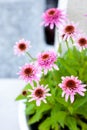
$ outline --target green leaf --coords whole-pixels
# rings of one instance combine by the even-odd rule
[[[49,104],[42,102],[41,105],[36,107],[36,112],[42,113],[47,111],[51,109],[52,106],[48,103]]]
[[[40,112],[38,112],[35,114],[29,119],[28,124],[32,124],[39,121],[42,117],[42,113]]]
[[[32,86],[28,83],[24,88],[23,90],[27,90],[32,88]]]
[[[26,111],[25,109],[26,115],[30,115],[34,113],[35,111],[35,104],[31,103],[28,103],[30,104],[26,106]]]
[[[82,106],[86,103],[87,103],[87,93],[86,91],[85,96],[81,97],[82,96],[77,96],[77,97],[76,101],[72,104],[74,105],[72,105],[74,110],[75,110]]]
[[[65,101],[65,99],[64,98],[60,96],[59,98],[59,96],[56,98],[57,102],[58,102],[63,105],[63,107],[67,108],[69,105],[69,103]]]
[[[79,69],[79,76],[82,81],[87,83],[87,60],[83,62],[83,66]]]
[[[62,54],[62,47],[61,43],[57,43],[59,44],[58,49],[58,53],[61,54]]]
[[[53,117],[51,117],[54,123],[53,125],[57,123],[58,123],[63,127],[64,127],[65,121],[65,119],[67,115],[67,113],[63,111],[57,111],[59,112],[55,112],[52,116]]]
[[[79,107],[75,112],[75,114],[82,115],[83,117],[87,119],[87,103],[85,103],[85,104]]]
[[[79,125],[81,126],[81,130],[87,130],[87,123],[83,122],[83,121],[79,119],[77,120]]]
[[[26,96],[24,96],[21,94],[17,96],[15,100],[17,101],[26,99]]]
[[[70,75],[77,75],[77,72],[67,64],[67,62],[68,58],[67,60],[61,59],[60,60],[60,61],[63,66],[67,71]]]
[[[77,126],[77,122],[75,118],[73,117],[69,116],[66,118],[66,122],[65,122],[69,129],[72,130],[78,130]]]
[[[47,111],[47,115],[48,114],[48,110],[50,110],[51,106],[48,104],[43,103],[38,107],[37,105],[36,109],[36,113],[30,118],[28,123],[31,124],[32,124],[39,121]]]
[[[42,122],[39,126],[39,130],[50,130],[50,128],[53,122],[52,121],[50,117],[49,117],[45,119],[46,120]]]
[[[59,130],[59,127],[57,122],[54,127],[51,127],[55,130]]]

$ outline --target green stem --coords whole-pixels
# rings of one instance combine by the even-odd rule
[[[58,51],[58,52],[60,55],[61,57],[62,51],[61,42],[60,44],[59,42]]]
[[[69,46],[69,43],[66,39],[66,44],[68,53],[71,58],[73,55],[71,50]]]
[[[69,50],[69,47],[67,39],[65,42],[68,50]]]
[[[54,107],[54,103],[53,105],[52,102],[50,102],[47,98],[47,102],[50,107],[51,105],[51,108]]]
[[[58,28],[56,26],[56,30],[57,34],[56,33],[57,37],[57,43],[58,41],[57,45],[58,43],[57,47],[57,51],[61,56],[62,51],[61,42],[59,36]]]
[[[74,42],[72,38],[70,38],[72,44],[73,46]]]
[[[36,61],[36,59],[32,57],[30,53],[26,52],[26,53],[29,57],[30,59],[34,61],[35,59]]]

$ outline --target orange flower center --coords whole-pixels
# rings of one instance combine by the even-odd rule
[[[45,60],[49,58],[49,55],[48,54],[44,54],[42,57],[43,60]]]
[[[75,33],[74,32],[75,28],[73,27],[75,26],[69,25],[67,27],[66,25],[65,32],[69,34]]]
[[[32,75],[32,71],[33,72],[32,68],[26,68],[24,71],[25,75],[28,76]]]
[[[51,10],[47,12],[49,13],[48,14],[52,16],[53,15],[55,14],[55,10]]]
[[[24,43],[20,43],[19,45],[19,49],[22,51],[26,50],[26,45]]]
[[[66,86],[70,89],[75,89],[76,88],[76,84],[75,81],[73,81],[72,79],[67,81]]]
[[[38,88],[35,92],[35,96],[39,98],[43,97],[43,90],[39,88],[39,90]]]
[[[78,43],[82,46],[86,45],[87,44],[87,40],[84,38],[80,38],[78,41]]]

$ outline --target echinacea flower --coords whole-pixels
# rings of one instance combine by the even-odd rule
[[[47,96],[51,96],[51,94],[47,92],[51,91],[49,90],[51,89],[47,88],[47,84],[46,86],[41,85],[37,85],[37,87],[32,87],[32,89],[28,89],[30,90],[28,91],[32,93],[27,97],[30,97],[29,102],[33,101],[34,99],[36,101],[36,105],[39,106],[40,106],[42,100],[44,103],[47,103],[46,98]]]
[[[62,95],[63,98],[65,94],[65,100],[67,101],[70,95],[70,99],[71,103],[73,103],[75,94],[77,93],[82,96],[84,96],[84,92],[87,90],[83,87],[87,86],[84,84],[82,84],[81,79],[80,81],[77,77],[71,76],[65,76],[67,77],[62,77],[62,83],[59,84],[59,87],[63,90]]]
[[[60,9],[56,8],[51,8],[47,10],[46,9],[46,13],[45,11],[42,16],[43,18],[43,25],[47,26],[50,25],[50,28],[53,29],[55,24],[57,27],[58,27],[63,24],[64,21],[65,23],[66,17],[66,16],[64,12]]]
[[[21,67],[19,72],[18,75],[19,73],[19,78],[20,78],[26,81],[27,82],[31,83],[31,85],[33,81],[36,81],[36,83],[39,79],[39,72],[38,67],[32,64],[25,64],[25,65]]]
[[[19,55],[23,54],[31,47],[30,42],[31,41],[26,41],[23,39],[21,40],[20,40],[17,42],[16,43],[14,46],[14,53],[15,55]]]
[[[77,28],[77,24],[72,23],[74,22],[69,22],[69,20],[65,25],[61,27],[59,31],[60,35],[61,36],[63,40],[67,40],[67,42],[70,38],[74,40],[77,36],[79,33],[80,35],[80,32]]]
[[[48,52],[43,52],[39,54],[37,60],[39,68],[40,66],[43,70],[44,68],[44,73],[46,74],[48,70],[52,70],[53,67],[54,69],[58,70],[58,67],[55,63],[56,59],[57,61],[57,56],[55,52],[53,51],[46,51]]]
[[[76,41],[75,45],[79,47],[81,49],[87,48],[87,36],[81,35],[79,35],[76,40]]]

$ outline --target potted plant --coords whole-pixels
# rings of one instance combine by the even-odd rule
[[[82,130],[86,130],[87,128],[87,37],[82,33],[78,30],[78,26],[75,24],[69,21],[63,11],[57,8],[51,8],[46,11],[43,15],[43,24],[46,26],[50,25],[51,30],[55,25],[57,29],[58,35],[58,48],[55,49],[57,50],[50,50],[42,52],[40,52],[36,58],[32,57],[29,52],[28,50],[30,47],[30,42],[23,39],[16,43],[14,47],[14,53],[20,55],[26,53],[29,58],[30,58],[29,63],[27,63],[23,66],[20,69],[19,73],[18,73],[20,78],[26,81],[26,85],[21,93],[17,96],[16,100],[23,100],[25,105],[25,113],[27,118],[27,122],[31,128],[31,130]],[[65,52],[62,50],[63,46],[67,47],[66,48]]]

